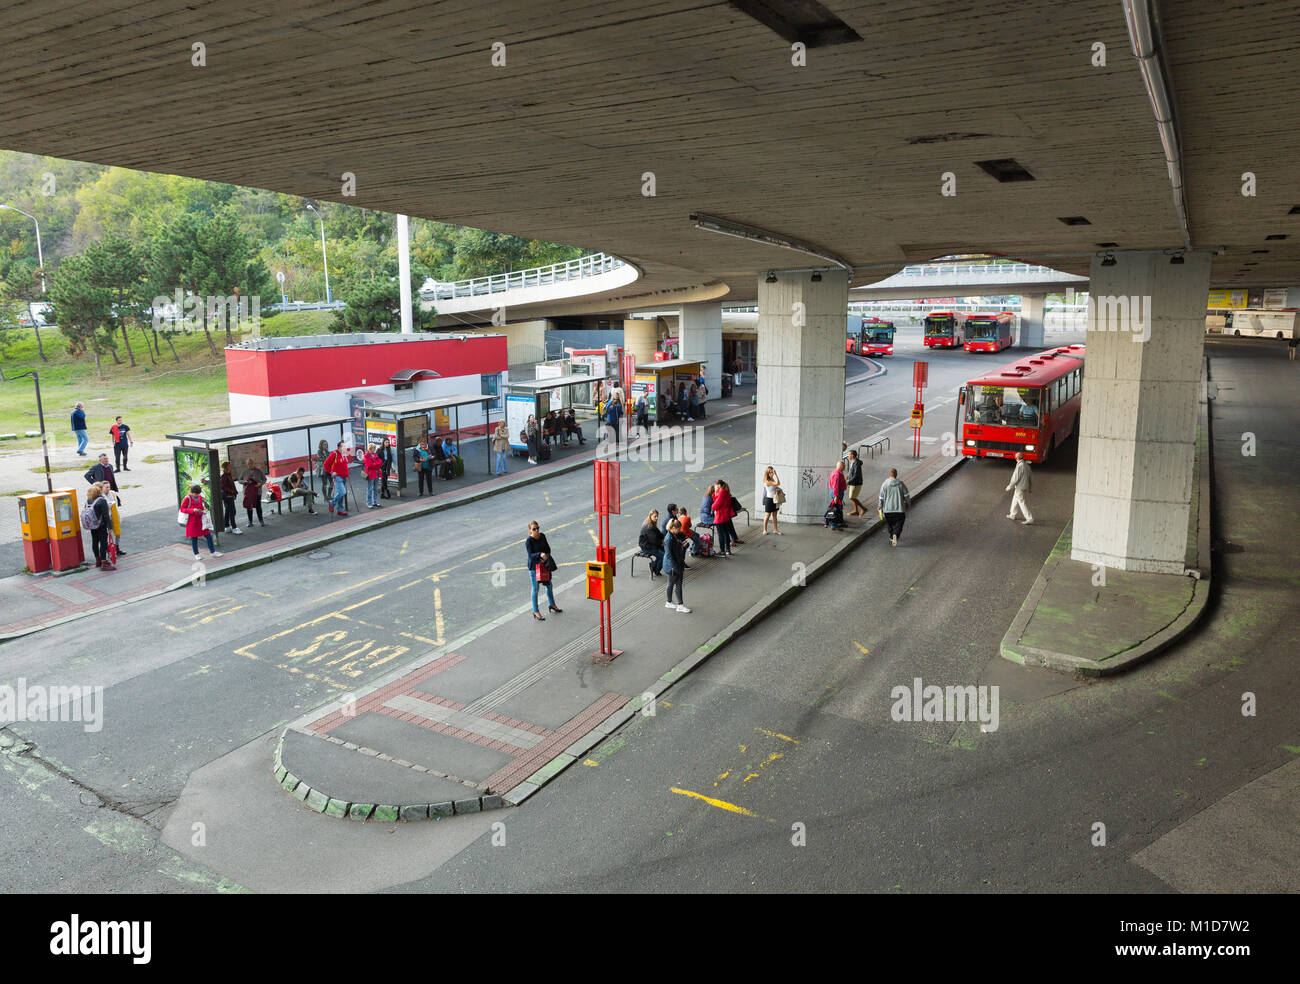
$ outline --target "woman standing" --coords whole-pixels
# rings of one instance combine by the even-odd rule
[[[380,493],[382,498],[392,498],[388,485],[388,480],[394,465],[394,452],[393,445],[389,438],[385,437],[380,443],[378,453],[381,464],[381,474]]]
[[[507,474],[507,456],[509,448],[508,426],[503,418],[495,428],[492,437],[492,449],[495,454],[495,474]]]
[[[538,461],[539,430],[535,416],[530,414],[527,420],[524,434],[526,443],[528,447],[528,460],[529,464],[536,465]]]
[[[659,511],[651,509],[639,535],[639,550],[650,557],[650,574],[652,578],[659,576],[663,569],[665,534],[659,527]]]
[[[768,535],[768,522],[771,518],[774,528],[774,532],[778,535],[783,535],[779,528],[779,521],[778,517],[779,505],[776,501],[776,494],[781,491],[779,479],[773,466],[768,466],[765,471],[763,479],[764,491],[764,518],[763,529],[764,535]]]
[[[719,480],[715,483],[712,504],[714,520],[714,528],[718,535],[719,556],[732,557],[731,547],[734,537],[734,527],[731,521],[734,514],[732,506],[732,497],[729,489],[724,481]]]
[[[682,536],[679,522],[674,518],[668,525],[668,533],[665,543],[664,571],[668,576],[665,607],[675,610],[680,613],[691,613],[690,609],[683,604],[682,583],[686,567],[685,560],[685,542]],[[676,594],[676,602],[673,601],[674,590]]]
[[[87,504],[94,512],[98,525],[90,530],[92,545],[96,568],[112,571],[116,569],[108,559],[108,539],[111,526],[111,508],[106,495],[107,487],[106,483],[93,483],[87,491]]]
[[[539,525],[535,520],[529,523],[529,531],[525,541],[529,573],[532,584],[532,606],[534,619],[539,621],[546,620],[540,613],[538,605],[538,588],[537,569],[540,564],[549,573],[558,567],[551,554],[551,549],[545,535],[541,533]],[[549,611],[556,613],[563,611],[555,605],[551,582],[549,578],[543,582],[546,590]]]
[[[376,445],[372,443],[367,445],[366,451],[363,458],[363,467],[366,479],[366,499],[368,508],[379,508],[379,499],[382,463],[377,453]]]
[[[247,469],[242,479],[244,484],[243,495],[243,503],[248,519],[247,525],[252,528],[253,522],[253,515],[255,511],[261,526],[265,527],[261,502],[261,491],[265,478],[262,472],[254,466],[251,460],[246,463]],[[197,556],[197,546],[195,548]]]
[[[325,463],[330,454],[330,450],[326,439],[321,439],[318,445],[317,456],[317,466],[316,471],[321,480],[322,493],[325,499],[329,500],[333,498],[333,474],[325,467]]]
[[[199,537],[205,537],[210,554],[215,557],[223,556],[221,552],[216,551],[211,530],[205,527],[206,508],[202,498],[201,485],[195,484],[190,486],[190,492],[181,503],[180,512],[187,515],[185,534],[190,540],[194,557],[199,558],[198,541]],[[247,484],[244,492],[247,497]]]
[[[220,489],[222,498],[223,514],[223,529],[227,529],[236,534],[242,535],[242,530],[237,526],[236,507],[236,499],[238,492],[229,461],[224,461],[221,466]]]

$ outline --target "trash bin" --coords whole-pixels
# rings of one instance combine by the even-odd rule
[[[723,398],[730,397],[733,392],[733,376],[730,374],[723,374],[721,377],[721,395]]]

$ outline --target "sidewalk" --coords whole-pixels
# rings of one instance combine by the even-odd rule
[[[1155,656],[1191,630],[1207,605],[1211,582],[1211,492],[1210,423],[1206,393],[1203,384],[1185,561],[1186,575],[1106,570],[1104,585],[1094,584],[1097,573],[1091,564],[1069,559],[1073,524],[1067,525],[1001,644],[1001,656],[1015,662],[1089,676],[1103,676],[1121,672]]]
[[[683,596],[691,614],[665,609],[666,578],[652,579],[643,560],[632,577],[629,549],[619,567],[614,596],[613,644],[626,652],[609,664],[593,661],[598,639],[595,604],[586,600],[583,576],[555,585],[556,603],[565,611],[535,623],[528,601],[505,613],[489,631],[454,640],[368,686],[306,714],[286,727],[277,746],[274,767],[280,785],[313,809],[340,818],[394,820],[434,819],[518,804],[588,752],[690,670],[785,603],[883,525],[873,514],[861,525],[839,534],[816,526],[788,526],[783,536],[764,536],[759,525],[738,527],[745,542],[731,559],[690,559]],[[932,445],[927,456],[900,473],[915,499],[964,462]],[[882,536],[872,548],[889,548]]]
[[[117,571],[105,573],[91,567],[59,576],[20,574],[0,579],[0,643],[11,639],[190,585],[312,550],[347,537],[535,483],[585,466],[595,458],[597,443],[590,427],[586,446],[569,450],[548,464],[531,466],[511,457],[507,476],[487,476],[474,484],[449,483],[450,490],[433,496],[386,499],[381,510],[360,510],[341,520],[329,515],[322,507],[313,518],[300,509],[278,516],[273,509],[266,513],[271,527],[296,529],[269,542],[258,539],[265,534],[260,527],[241,537],[223,535],[220,549],[225,556],[212,559],[201,541],[198,567],[187,541],[152,549],[134,549],[138,540],[129,539],[130,527],[124,528],[124,543],[131,551],[119,560]],[[756,408],[747,402],[701,420],[696,426],[710,427],[755,413]],[[664,428],[650,436],[649,441],[671,440],[672,430]],[[353,478],[353,494],[363,493],[364,485]],[[736,400],[717,400],[716,405],[725,407]],[[83,537],[90,557],[88,536]]]

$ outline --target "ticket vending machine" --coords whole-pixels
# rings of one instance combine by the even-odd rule
[[[52,570],[63,571],[75,569],[84,563],[85,556],[80,527],[76,489],[58,489],[44,496],[49,503],[49,535]]]
[[[27,569],[32,573],[41,573],[49,570],[51,566],[51,558],[48,526],[46,513],[45,496],[41,494],[31,494],[18,497],[19,516],[21,532]]]

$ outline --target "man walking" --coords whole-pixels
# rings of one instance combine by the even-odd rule
[[[892,546],[896,547],[903,528],[906,510],[910,507],[910,494],[906,486],[897,476],[897,468],[891,468],[888,477],[880,488],[878,499],[878,510],[886,522]]]
[[[1033,518],[1027,505],[1026,496],[1032,491],[1032,476],[1029,463],[1024,460],[1023,453],[1017,452],[1015,456],[1016,464],[1010,482],[1004,491],[1013,492],[1012,502],[1008,518],[1014,520],[1016,516],[1016,509],[1019,508],[1024,517],[1022,525],[1029,525],[1033,524]]]
[[[76,403],[71,415],[71,428],[77,441],[77,455],[85,456],[88,443],[87,427],[83,402]]]
[[[116,470],[129,471],[127,466],[128,452],[134,442],[130,435],[130,427],[124,424],[122,416],[117,416],[114,425],[109,429],[112,437]]]
[[[101,482],[106,483],[107,487],[115,494],[119,492],[113,467],[110,465],[107,453],[100,453],[98,463],[94,465],[85,473],[84,477],[91,486]],[[120,537],[119,535],[117,554],[122,556],[126,553],[120,546]],[[120,496],[118,502],[120,506]]]

